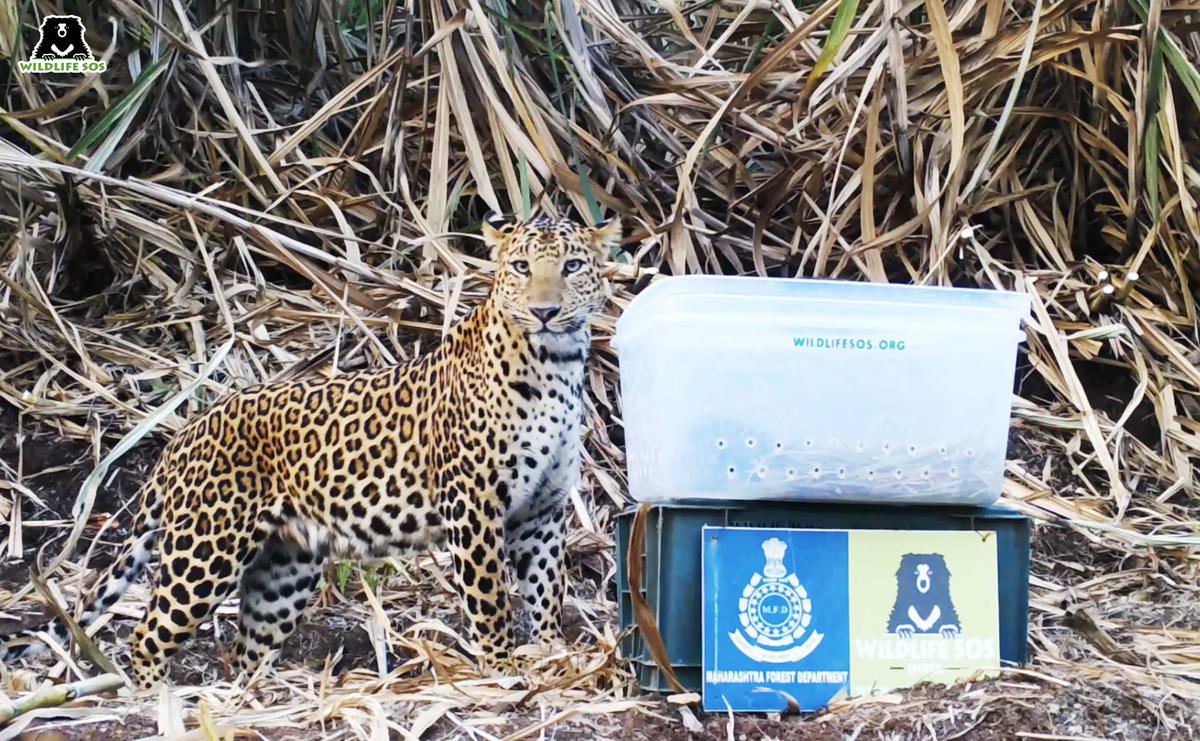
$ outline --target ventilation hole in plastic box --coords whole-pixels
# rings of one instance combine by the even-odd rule
[[[931,472],[930,468],[926,467],[922,469],[921,474],[922,478],[927,480],[931,478]]]
[[[806,448],[810,448],[814,446],[814,442],[811,438],[807,438],[804,440],[804,444]]]
[[[903,479],[903,473],[902,469],[897,468],[894,472],[894,476],[897,481]]]
[[[948,448],[944,445],[943,445],[938,448],[939,453],[943,456],[946,456],[948,453]]]
[[[891,447],[891,443],[886,441],[882,443],[882,450],[884,454],[890,453]]]
[[[820,476],[821,472],[821,469],[819,465],[814,465],[811,470],[812,476]]]
[[[907,446],[908,455],[915,456],[917,452],[917,446],[913,444]]]
[[[776,451],[780,451],[784,448],[784,443],[781,441],[776,441],[774,446]]]
[[[876,473],[874,469],[869,469],[866,474],[868,481],[874,481]]]
[[[728,444],[726,440],[722,438],[718,438],[715,443],[716,448],[722,450],[726,448]]]
[[[757,446],[757,441],[754,437],[750,437],[745,440],[745,445],[749,448],[753,448]]]
[[[761,478],[767,478],[768,470],[766,466],[759,466],[756,470],[756,474]]]
[[[838,478],[846,478],[846,469],[843,465],[837,469]]]
[[[957,478],[958,474],[958,470],[956,466],[951,466],[948,471],[949,475],[954,478]]]
[[[970,458],[974,457],[975,451],[971,448],[965,448],[964,453],[965,457]]]
[[[788,468],[786,472],[786,477],[791,480],[796,478],[797,472],[795,468]]]
[[[727,469],[727,476],[731,479],[735,477],[736,473],[736,468],[733,466],[729,466]]]
[[[865,451],[865,446],[864,442],[860,441],[856,444],[856,452],[861,453]]]

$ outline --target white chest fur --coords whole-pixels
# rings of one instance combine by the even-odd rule
[[[564,341],[558,336],[543,345],[551,356],[530,374],[528,382],[519,382],[514,390],[520,411],[514,436],[510,472],[508,515],[510,519],[532,514],[559,501],[578,483],[582,441],[581,425],[583,406],[581,395],[583,372],[583,346],[578,340]]]

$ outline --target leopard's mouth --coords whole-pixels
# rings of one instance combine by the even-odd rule
[[[533,334],[544,335],[566,335],[573,334],[581,330],[586,322],[586,319],[575,319],[560,327],[552,327],[544,325],[534,331]]]

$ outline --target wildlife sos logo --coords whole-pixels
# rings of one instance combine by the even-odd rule
[[[851,653],[851,695],[869,695],[928,681],[947,683],[999,668],[999,635],[998,569],[995,533],[939,531],[915,533],[896,531],[855,531],[851,538]]]
[[[837,696],[874,694],[926,681],[949,682],[999,668],[999,615],[996,540],[994,533],[947,531],[803,530],[744,528],[704,528],[703,537],[704,707],[710,711],[776,711],[821,709]],[[969,578],[953,579],[953,573],[970,574]]]
[[[48,15],[43,18],[39,30],[39,37],[30,55],[30,60],[18,61],[18,69],[24,73],[93,74],[103,72],[108,64],[101,60],[96,60],[86,40],[86,31],[79,16],[73,15]]]
[[[950,574],[942,554],[910,554],[903,555],[896,573],[896,600],[888,621],[888,632],[904,638],[909,638],[916,634],[928,635],[935,634],[945,638],[953,638],[959,635],[961,629],[951,596],[949,585]]]
[[[848,688],[849,676],[847,533],[843,531],[772,530],[745,528],[705,528],[703,532],[704,652],[704,706],[710,711],[772,711],[820,709]]]
[[[821,633],[812,630],[804,639],[812,621],[812,601],[795,573],[789,573],[783,561],[788,545],[778,538],[771,538],[762,542],[761,548],[766,561],[761,573],[755,573],[745,586],[738,604],[741,627],[729,635],[732,642],[746,656],[764,663],[783,663],[799,661],[813,652],[820,644],[823,638]]]

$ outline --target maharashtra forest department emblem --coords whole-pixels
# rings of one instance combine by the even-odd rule
[[[802,640],[812,621],[812,602],[803,586],[795,574],[789,574],[783,562],[788,545],[775,537],[761,543],[766,562],[761,573],[755,573],[743,589],[738,605],[741,628],[730,633],[730,638],[738,649],[748,657],[760,662],[773,663],[796,662],[806,657],[818,647],[824,636],[816,631],[809,632],[806,639]]]

